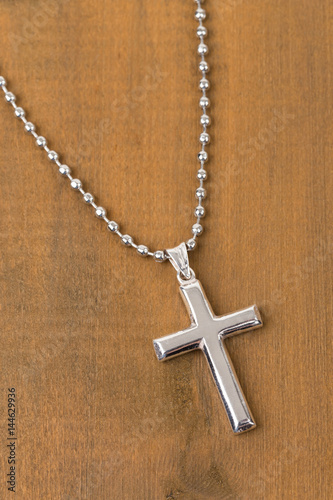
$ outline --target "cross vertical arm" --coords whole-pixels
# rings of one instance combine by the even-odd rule
[[[205,324],[211,322],[215,316],[212,310],[201,284],[197,279],[186,284],[180,285],[180,291],[184,302],[191,319],[192,323],[199,325]]]
[[[234,433],[238,434],[256,427],[255,421],[247,404],[231,360],[222,340],[212,337],[208,339],[204,339],[202,349],[208,362],[212,375],[225,408],[230,423]]]

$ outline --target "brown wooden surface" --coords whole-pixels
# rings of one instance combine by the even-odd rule
[[[332,456],[332,204],[332,2],[307,0],[211,0],[207,1],[212,91],[212,140],[205,233],[191,261],[217,315],[257,303],[263,314],[264,329],[228,340],[229,351],[259,428],[245,435],[233,437],[203,356],[199,352],[159,365],[152,347],[152,339],[187,326],[188,322],[173,268],[137,257],[108,232],[34,144],[5,102],[0,102],[1,372],[1,499],[14,498],[6,489],[6,389],[15,386],[18,397],[17,499],[189,500],[332,499]],[[173,246],[188,237],[193,218],[197,141],[199,131],[198,80],[193,0],[181,2],[175,0],[103,2],[83,0],[2,1],[0,6],[1,72],[10,82],[9,86],[50,144],[127,233],[154,249]]]

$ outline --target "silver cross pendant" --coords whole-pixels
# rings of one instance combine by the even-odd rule
[[[253,429],[256,425],[241,388],[231,360],[224,344],[225,339],[234,335],[258,328],[263,325],[257,306],[253,306],[224,316],[217,317],[212,310],[201,284],[195,277],[194,272],[189,268],[186,245],[182,243],[179,247],[167,251],[167,255],[178,273],[178,279],[181,285],[180,291],[191,319],[191,324],[189,328],[167,336],[154,340],[154,348],[159,361],[163,361],[197,349],[202,350],[205,355],[214,380],[220,395],[233,431],[237,434]]]

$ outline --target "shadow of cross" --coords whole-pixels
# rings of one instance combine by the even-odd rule
[[[225,339],[237,334],[261,327],[262,321],[258,309],[255,305],[237,312],[219,317],[215,316],[207,299],[199,280],[192,279],[187,282],[183,281],[180,290],[191,319],[191,326],[185,330],[154,340],[154,349],[159,360],[163,361],[196,349],[201,349],[205,355],[229,419],[233,432],[238,434],[253,429],[256,425],[246,401],[235,372],[231,360],[224,344]]]

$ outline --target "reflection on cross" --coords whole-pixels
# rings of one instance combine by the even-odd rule
[[[161,361],[180,355],[195,349],[201,349],[205,355],[225,408],[234,433],[239,433],[253,429],[256,425],[247,404],[227,351],[224,345],[224,340],[228,337],[263,326],[260,314],[256,305],[234,313],[219,317],[215,316],[199,281],[193,278],[181,285],[180,289],[182,296],[191,318],[191,326],[177,333],[155,340],[154,346],[157,357]]]

